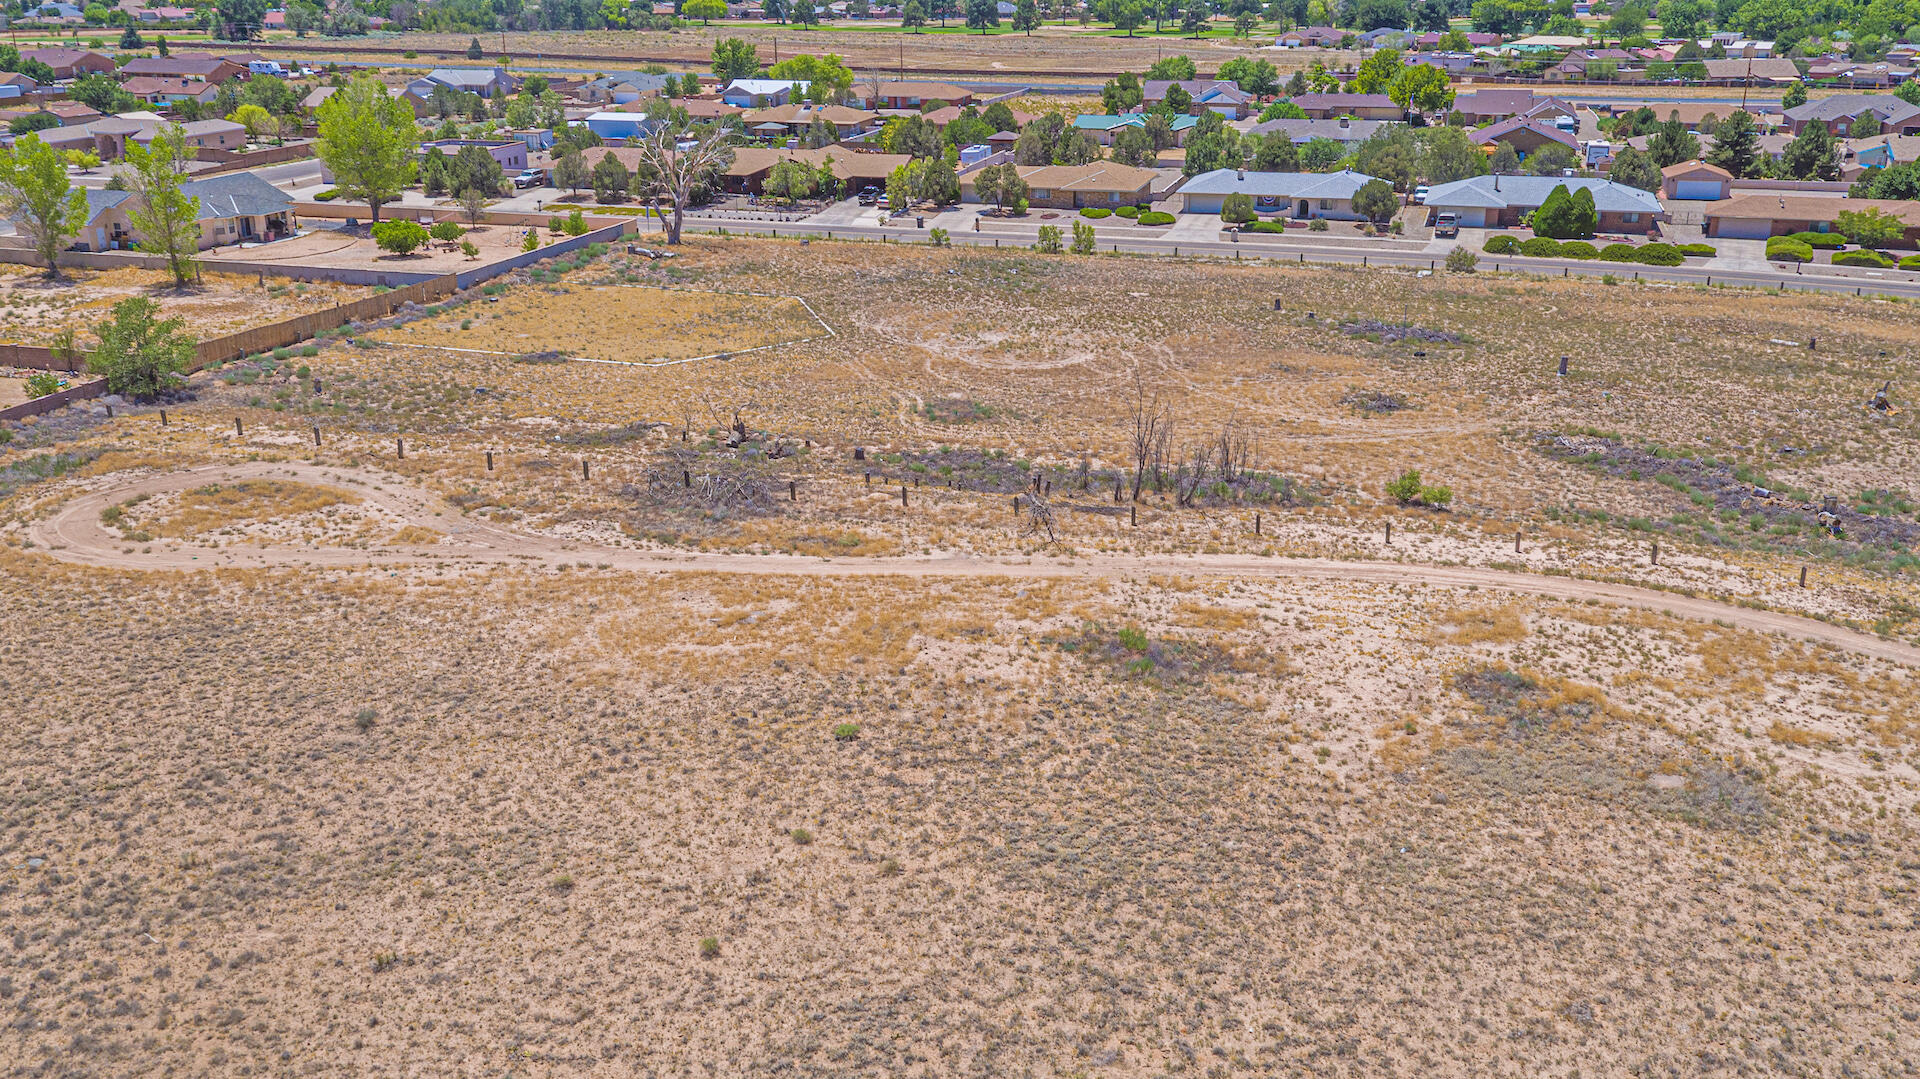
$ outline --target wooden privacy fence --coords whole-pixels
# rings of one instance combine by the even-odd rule
[[[457,286],[456,275],[448,274],[320,311],[198,342],[190,371],[196,371],[212,363],[223,362],[305,341],[351,322],[387,317],[406,303],[427,304],[454,294]],[[0,343],[0,365],[32,369],[70,372],[86,370],[87,352],[77,350],[72,355],[42,346]]]
[[[73,386],[18,404],[0,410],[0,421],[12,421],[53,411],[78,400],[100,397],[106,393],[106,379],[97,379],[92,381]]]

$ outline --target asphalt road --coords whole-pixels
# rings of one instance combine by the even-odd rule
[[[1920,280],[1874,280],[1828,276],[1815,273],[1791,274],[1758,270],[1714,270],[1702,266],[1652,267],[1626,263],[1502,257],[1480,254],[1479,270],[1597,278],[1611,274],[1619,279],[1680,284],[1711,284],[1785,291],[1809,291],[1920,298]],[[1155,239],[1103,239],[1099,246],[1102,251],[1163,256],[1195,256],[1282,263],[1378,266],[1444,271],[1443,257],[1424,253],[1380,253],[1333,245],[1288,244],[1254,241],[1239,243],[1217,240],[1172,242]],[[685,227],[690,231],[793,237],[812,237],[891,242],[926,243],[926,232],[866,225],[768,224],[745,222],[712,222],[689,219]],[[997,237],[990,233],[953,232],[949,239],[954,245],[1025,247],[1025,237]]]

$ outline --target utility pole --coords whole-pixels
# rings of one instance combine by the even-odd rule
[[[1743,90],[1741,106],[1741,111],[1747,111],[1747,101],[1748,91],[1751,85],[1752,75],[1752,55],[1747,56],[1747,66],[1745,79],[1743,81]]]

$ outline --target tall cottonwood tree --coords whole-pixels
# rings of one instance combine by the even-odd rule
[[[138,238],[141,249],[166,256],[176,286],[184,286],[198,275],[194,256],[198,250],[201,233],[198,199],[184,194],[180,185],[188,179],[184,164],[193,158],[185,143],[185,133],[179,125],[169,125],[158,130],[146,146],[129,139],[124,156],[128,169],[122,172],[132,197],[128,201],[128,218]]]
[[[418,129],[410,106],[389,94],[387,88],[370,75],[361,74],[331,96],[318,108],[318,140],[314,149],[334,175],[337,188],[346,199],[367,202],[373,223],[379,221],[380,206],[397,201],[418,172],[414,154]]]

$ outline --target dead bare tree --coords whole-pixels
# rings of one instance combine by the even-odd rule
[[[1220,480],[1231,484],[1250,468],[1255,447],[1253,435],[1238,423],[1236,416],[1230,415],[1217,440],[1218,472]]]
[[[1015,497],[1024,504],[1027,514],[1030,530],[1037,532],[1044,530],[1050,543],[1056,541],[1055,517],[1049,501],[1041,494],[1031,491]]]
[[[685,209],[695,189],[714,180],[732,161],[734,152],[729,140],[733,131],[716,124],[697,134],[680,124],[664,121],[638,143],[638,185],[650,196],[666,195],[672,202],[672,217],[664,222],[668,245],[680,244]]]
[[[1213,457],[1216,446],[1211,442],[1202,442],[1190,447],[1188,459],[1177,466],[1174,485],[1177,505],[1184,507],[1191,505],[1196,494],[1208,481],[1213,472]]]
[[[1157,390],[1149,393],[1143,373],[1136,367],[1134,374],[1134,396],[1130,411],[1129,449],[1134,472],[1132,484],[1132,500],[1138,501],[1149,472],[1153,474],[1156,490],[1160,486],[1170,443],[1173,423],[1170,406],[1163,402]]]

